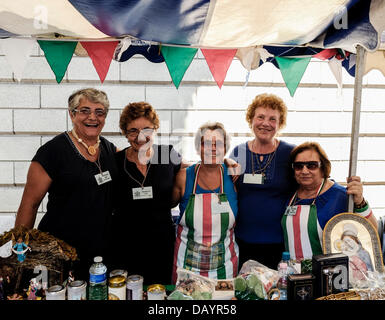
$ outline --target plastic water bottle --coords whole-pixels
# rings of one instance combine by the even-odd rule
[[[102,263],[103,259],[99,256],[94,258],[94,264],[92,264],[89,271],[90,275],[89,284],[89,300],[108,300],[107,272],[107,267]]]
[[[287,281],[288,271],[288,267],[287,263],[283,262],[281,262],[278,269],[279,275],[280,277],[277,284],[277,287],[280,292],[280,296],[279,300],[287,300],[287,285],[288,279]]]
[[[290,252],[286,251],[282,252],[282,260],[279,262],[277,270],[278,269],[279,271],[279,265],[282,263],[286,263],[287,265],[287,273],[289,274],[293,274],[297,273],[294,266],[294,262],[290,259]]]

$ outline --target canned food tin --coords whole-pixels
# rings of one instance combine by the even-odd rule
[[[153,284],[148,287],[147,294],[147,299],[150,300],[164,300],[166,295],[166,293],[165,286],[164,286],[160,284]]]
[[[117,269],[112,271],[111,271],[109,276],[110,278],[116,276],[121,275],[119,276],[124,276],[125,278],[126,279],[127,279],[127,275],[128,275],[127,271],[122,269]]]
[[[143,277],[139,275],[132,275],[127,278],[126,284],[127,292],[127,300],[143,300]]]
[[[45,293],[46,295],[46,300],[65,300],[66,293],[66,289],[64,286],[60,285],[54,285],[47,289]]]
[[[117,275],[119,276],[114,276],[109,279],[108,294],[108,299],[111,300],[126,300],[126,287],[125,289],[126,278],[123,276],[121,276]]]
[[[87,283],[83,280],[75,280],[77,281],[73,281],[68,284],[67,291],[68,300],[86,300],[86,291]]]

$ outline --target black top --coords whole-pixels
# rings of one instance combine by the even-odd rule
[[[98,255],[105,255],[107,247],[107,242],[112,213],[112,181],[98,185],[95,176],[100,173],[97,164],[86,159],[81,155],[68,134],[64,132],[41,146],[32,160],[41,164],[52,180],[48,193],[47,213],[43,217],[38,228],[49,233],[75,247],[81,260],[89,260]],[[99,163],[103,172],[108,170],[113,181],[117,179],[117,171],[114,159],[116,147],[101,136]],[[88,264],[88,261],[83,262]]]
[[[137,169],[136,164],[126,159],[126,149],[115,154],[119,175],[116,186],[116,202],[117,206],[114,216],[113,233],[115,237],[115,245],[116,253],[112,256],[116,258],[115,268],[125,268],[129,274],[138,274],[144,276],[144,282],[148,284],[156,282],[166,284],[171,283],[171,274],[175,235],[175,226],[172,220],[171,209],[171,198],[175,177],[180,168],[181,157],[171,145],[153,145],[154,153],[143,187],[152,186],[153,199],[133,200],[133,188],[139,188],[144,178],[141,172]]]

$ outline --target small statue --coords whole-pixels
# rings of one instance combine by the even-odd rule
[[[3,282],[3,277],[0,276],[0,300],[5,300],[5,294],[3,284],[4,280]]]
[[[26,240],[24,243],[21,236],[19,236],[17,242],[13,245],[12,250],[17,256],[17,258],[19,262],[23,262],[25,259],[25,254],[28,250],[31,251],[31,249],[28,245],[29,239],[29,235],[28,232],[26,236]],[[14,237],[12,234],[12,238],[14,239]]]
[[[37,293],[41,288],[41,284],[37,282],[36,278],[32,278],[30,281],[30,284],[27,292],[28,300],[41,300],[41,297],[38,296]]]

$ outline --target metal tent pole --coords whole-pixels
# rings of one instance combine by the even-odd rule
[[[356,175],[357,166],[358,144],[359,137],[360,115],[361,108],[362,86],[362,82],[365,64],[365,55],[366,51],[362,46],[358,45],[357,47],[356,58],[355,74],[354,91],[353,108],[352,115],[352,126],[351,137],[350,154],[349,173],[349,177]],[[348,212],[353,212],[354,209],[353,196],[350,194],[348,204]]]

